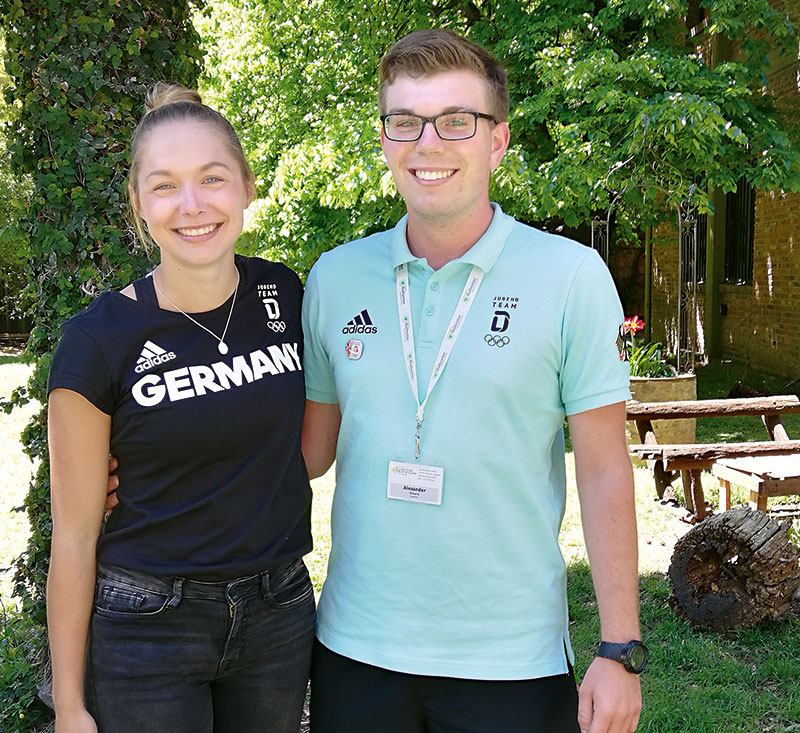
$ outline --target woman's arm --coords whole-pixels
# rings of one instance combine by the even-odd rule
[[[48,433],[51,469],[51,504],[53,520],[52,548],[47,590],[47,612],[50,646],[53,665],[53,698],[57,716],[56,729],[59,733],[97,730],[84,707],[83,696],[84,661],[96,574],[96,545],[100,530],[106,493],[111,418],[78,393],[65,389],[55,389],[50,393],[48,412]]]

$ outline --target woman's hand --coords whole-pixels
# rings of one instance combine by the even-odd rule
[[[118,469],[119,463],[118,459],[109,453],[108,468],[108,477],[107,490],[105,504],[105,508],[106,516],[118,505],[119,501],[116,493],[119,486],[119,478],[116,473]]]
[[[73,714],[57,714],[55,725],[55,733],[97,733],[97,725],[92,717],[85,708],[82,707]]]

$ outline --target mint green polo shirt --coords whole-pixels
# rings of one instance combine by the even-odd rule
[[[339,404],[342,414],[331,521],[332,541],[328,572],[319,603],[317,636],[324,645],[341,655],[386,669],[417,674],[493,680],[526,679],[566,673],[569,647],[565,565],[556,541],[565,506],[564,417],[628,399],[628,365],[620,360],[616,342],[623,315],[611,276],[597,253],[578,243],[522,225],[494,206],[495,214],[487,232],[466,254],[435,271],[409,251],[405,237],[406,218],[393,229],[338,247],[322,256],[309,275],[304,303],[306,397],[313,401]],[[386,498],[389,461],[414,462],[415,403],[404,364],[397,307],[395,267],[408,262],[420,400],[424,399],[434,359],[473,264],[486,273],[446,368],[428,400],[422,430],[420,462],[445,468],[441,506]]]

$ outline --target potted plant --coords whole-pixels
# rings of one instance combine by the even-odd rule
[[[624,351],[630,366],[630,391],[633,399],[642,402],[655,402],[697,399],[696,374],[677,374],[675,367],[666,360],[662,344],[658,342],[638,343],[637,335],[646,325],[635,313],[632,317],[625,319],[620,333]],[[659,443],[690,443],[695,441],[696,419],[653,421],[653,427]],[[628,443],[639,444],[641,440],[634,422],[628,420],[627,427]],[[639,459],[633,459],[637,465],[643,465]]]

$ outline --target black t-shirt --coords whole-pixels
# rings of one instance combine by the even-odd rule
[[[111,417],[111,452],[119,458],[119,506],[113,511],[98,544],[98,560],[157,574],[179,575],[204,580],[219,580],[253,574],[310,551],[310,486],[299,446],[304,402],[300,310],[302,286],[296,275],[282,264],[236,256],[241,281],[225,341],[230,350],[225,356],[218,352],[218,340],[182,314],[158,308],[150,276],[136,282],[138,301],[117,292],[105,292],[88,308],[66,322],[51,365],[48,389],[65,388],[78,392]],[[220,336],[231,308],[231,299],[215,310],[191,316]]]

